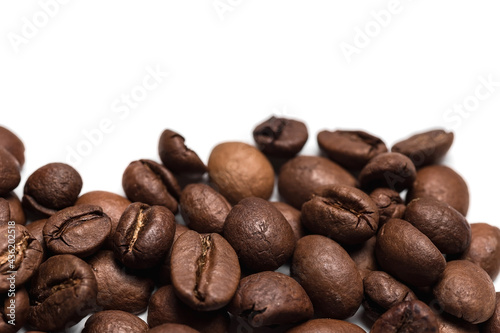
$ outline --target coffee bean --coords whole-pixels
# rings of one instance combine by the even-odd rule
[[[370,272],[379,269],[376,259],[375,255],[376,235],[362,244],[358,244],[344,247],[353,261],[355,262],[362,278],[363,278]]]
[[[44,240],[47,247],[53,254],[71,254],[83,258],[94,254],[104,243],[109,236],[111,229],[111,223],[109,217],[103,213],[102,208],[98,206],[88,205],[79,205],[66,208],[59,211],[47,219],[43,229]]]
[[[496,278],[500,270],[500,229],[487,223],[474,223],[470,225],[471,229],[471,240],[470,245],[461,256],[461,259],[468,260],[478,265],[488,273],[492,279]]]
[[[293,157],[303,148],[308,138],[308,133],[306,125],[303,122],[286,118],[279,118],[272,116],[272,117],[258,125],[256,127],[253,132],[253,137],[259,149],[266,155],[277,157]]]
[[[444,271],[446,263],[443,256],[437,247],[433,244],[429,238],[408,222],[400,219],[390,219],[381,228],[378,233],[375,251],[378,263],[388,273],[404,282],[417,287],[430,286],[436,282]]]
[[[30,175],[25,184],[24,191],[24,195],[22,199],[22,204],[28,211],[45,217],[52,215],[57,211],[73,205],[77,199],[82,187],[82,179],[79,173],[72,167],[66,164],[60,163],[50,163],[38,169]]]
[[[345,321],[333,319],[314,319],[306,322],[287,331],[287,333],[366,333],[363,329],[356,325]]]
[[[25,225],[26,223],[26,218],[21,202],[18,197],[14,192],[11,192],[3,196],[3,200],[4,199],[8,202],[10,210],[10,220],[14,221],[18,224]]]
[[[486,321],[482,327],[481,333],[495,333],[500,332],[500,292],[496,292],[496,303],[494,312],[492,316]]]
[[[224,197],[209,186],[204,184],[190,184],[184,188],[181,194],[180,201],[180,205],[181,213],[186,224],[190,228],[201,233],[222,233],[225,220],[231,208],[231,206]]]
[[[25,160],[24,151],[25,153],[25,147],[21,139],[12,132],[6,128],[0,125],[0,147],[5,149],[15,157],[21,167],[23,167]]]
[[[157,326],[149,330],[148,333],[200,333],[200,332],[194,329],[189,327],[189,326],[178,324],[167,323],[159,326]]]
[[[441,165],[431,165],[418,170],[416,178],[407,195],[407,203],[416,198],[431,197],[447,203],[454,208],[459,211],[462,215],[466,216],[469,205],[469,193],[467,185],[461,176],[449,167]]]
[[[391,150],[405,155],[409,157],[417,167],[435,163],[447,153],[453,142],[454,138],[454,134],[451,132],[448,133],[442,129],[438,129],[416,134],[395,144]]]
[[[10,221],[11,221],[10,205],[9,205],[8,201],[3,198],[0,197],[0,225],[6,224]]]
[[[78,322],[94,309],[97,295],[97,285],[95,277],[90,266],[81,259],[72,255],[66,254],[64,255],[57,255],[50,258],[41,265],[31,281],[29,290],[31,306],[28,318],[28,323],[33,327],[40,330],[53,331],[76,324]]]
[[[18,162],[12,154],[4,148],[0,146],[0,196],[6,195],[13,190],[19,185],[21,177]]]
[[[48,219],[39,219],[41,220],[37,220],[30,223],[25,226],[28,231],[40,244],[43,250],[43,254],[42,261],[43,262],[48,258],[49,254],[49,252],[46,246],[43,234],[43,229],[47,220]]]
[[[302,224],[301,219],[301,212],[293,207],[285,203],[281,202],[271,202],[283,215],[290,225],[293,231],[296,240],[298,240],[304,236],[305,236],[306,232]]]
[[[302,238],[298,241],[293,256],[291,268],[291,276],[295,278],[305,290],[312,301],[316,315],[338,319],[344,319],[353,315],[360,306],[363,295],[363,285],[361,277],[355,264],[344,249],[336,242],[326,237],[318,235],[310,235]]]
[[[415,299],[413,301],[403,302],[397,304],[381,316],[374,324],[371,329],[370,333],[397,333],[401,332],[416,333],[439,333],[439,326],[437,318],[430,308],[424,303]]]
[[[407,157],[399,153],[383,153],[376,156],[369,161],[361,171],[359,175],[359,180],[361,187],[371,190],[381,187],[386,187],[399,192],[410,187],[416,176],[416,169],[412,161]]]
[[[374,236],[377,232],[379,219],[378,208],[368,195],[360,190],[353,187],[342,185],[327,185],[316,189],[311,199],[302,205],[302,222],[307,229],[314,233],[329,237],[340,243],[347,244],[358,244],[363,242]]]
[[[24,226],[16,224],[9,223],[0,226],[0,294],[6,292],[14,286],[19,287],[26,283],[32,276],[42,262],[43,252],[41,245],[28,231]]]
[[[246,277],[241,280],[229,307],[229,312],[236,316],[244,317],[249,322],[252,327],[258,327],[299,322],[312,318],[314,312],[311,301],[306,293],[299,283],[290,277],[278,272],[267,271],[254,274]]]
[[[311,156],[297,156],[283,165],[279,174],[278,183],[279,192],[282,197],[295,208],[301,209],[302,204],[310,199],[316,188],[325,185],[334,185],[339,184],[341,185],[356,186],[357,182],[353,176],[339,165],[323,157]]]
[[[403,201],[398,192],[395,191],[388,188],[377,188],[370,193],[370,197],[377,206],[379,214],[379,226],[381,226],[388,220],[392,218],[403,218],[406,207]]]
[[[201,235],[194,231],[187,231],[180,236],[172,247],[171,260],[171,275],[172,283],[179,298],[193,309],[200,311],[212,311],[222,308],[230,302],[236,290],[240,277],[240,268],[237,255],[233,249],[223,237],[216,233]]]
[[[5,333],[14,333],[20,330],[26,322],[30,305],[28,292],[23,287],[18,289],[4,294],[0,294],[0,332]]]
[[[171,249],[164,258],[160,265],[158,274],[157,278],[157,282],[161,285],[166,285],[171,284],[171,279],[170,275],[171,269],[170,270],[171,254]],[[182,234],[190,229],[183,225],[176,223],[175,228],[175,232],[172,244],[173,245],[178,238]]]
[[[194,151],[186,147],[184,143],[185,139],[179,134],[166,128],[160,136],[158,148],[160,158],[165,167],[175,173],[184,174],[202,174],[206,172],[207,168],[205,165]]]
[[[448,263],[440,279],[433,289],[433,293],[443,310],[455,316],[474,324],[482,323],[490,318],[495,310],[496,301],[495,288],[491,279],[487,273],[480,267],[466,260],[456,260]]]
[[[228,332],[229,322],[229,316],[224,308],[218,311],[202,312],[193,310],[179,299],[175,294],[174,287],[170,285],[159,288],[152,296],[149,303],[148,312],[148,322],[151,328],[167,323],[173,323],[186,325],[198,330],[202,333],[224,333]]]
[[[233,207],[226,219],[224,227],[224,236],[235,250],[243,266],[254,271],[275,270],[285,263],[292,255],[295,244],[295,237],[289,224],[281,213],[268,201],[258,198],[246,198]]]
[[[444,312],[438,315],[437,317],[439,325],[439,333],[480,333],[479,326],[467,322],[454,316],[448,314]]]
[[[151,206],[138,202],[130,205],[124,212],[120,220],[113,238],[113,250],[117,259],[127,267],[131,268],[140,269],[150,268],[160,263],[169,251],[172,244],[175,231],[175,217],[168,209],[162,206]]]
[[[318,145],[327,155],[333,161],[348,169],[353,169],[360,170],[374,157],[382,153],[387,152],[387,147],[381,139],[363,131],[344,131],[346,130],[328,131],[325,130],[318,133],[317,137]]]
[[[95,313],[87,319],[82,333],[120,333],[124,332],[145,333],[149,330],[148,325],[140,318],[132,314],[123,311],[109,310]]]
[[[252,196],[267,199],[271,196],[274,186],[274,171],[268,159],[258,150],[254,147],[244,143],[238,142],[225,142],[214,147],[209,157],[208,166],[210,178],[220,192],[230,203],[235,204],[245,198]]]
[[[142,313],[147,307],[149,299],[154,288],[154,283],[151,278],[138,276],[131,271],[126,269],[116,260],[112,251],[101,251],[88,260],[88,263],[91,267],[94,273],[98,287],[97,300],[97,306],[104,310],[119,310],[137,314]],[[125,302],[124,295],[127,295]]]

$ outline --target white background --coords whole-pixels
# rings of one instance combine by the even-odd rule
[[[104,190],[122,193],[121,174],[129,162],[141,158],[157,159],[157,142],[162,130],[170,127],[185,136],[187,144],[206,161],[213,146],[228,139],[252,142],[251,132],[255,125],[273,114],[301,119],[308,125],[310,138],[302,154],[317,154],[316,133],[322,129],[363,129],[383,138],[389,146],[412,133],[437,127],[454,130],[456,140],[444,163],[454,168],[467,180],[471,194],[469,222],[485,221],[500,226],[497,213],[498,169],[498,111],[500,104],[499,1],[404,0],[338,1],[249,0],[161,1],[48,1],[25,0],[0,2],[0,123],[19,135],[26,145],[26,163],[22,173],[23,179],[16,192],[21,195],[25,179],[40,166],[53,161],[67,162],[69,151],[82,151],[80,163],[74,163],[84,181],[82,193],[93,190]],[[124,107],[123,96],[141,92],[141,85],[150,70],[169,73],[133,107]],[[346,57],[342,50],[348,44],[358,52]],[[105,122],[107,131],[100,136],[96,131]],[[84,133],[93,133],[94,142],[90,144]],[[374,13],[383,18],[383,26],[376,21]],[[456,105],[462,106],[463,112],[457,113]],[[389,18],[382,14],[392,10]]]

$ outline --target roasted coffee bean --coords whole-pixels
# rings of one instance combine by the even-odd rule
[[[282,214],[269,201],[253,197],[244,199],[234,206],[228,215],[224,227],[224,236],[235,250],[243,266],[254,271],[275,270],[285,263],[291,256],[293,252],[295,244],[295,237],[291,227]]]
[[[111,229],[111,222],[108,216],[104,214],[101,207],[92,205],[79,205],[66,208],[59,211],[47,219],[43,229],[44,240],[47,247],[53,254],[71,254],[83,258],[94,254],[102,246],[109,236]]]
[[[83,184],[81,176],[73,167],[63,163],[50,163],[38,169],[30,175],[25,184],[24,191],[24,195],[22,201],[24,207],[33,213],[45,216],[53,215],[57,211],[73,205],[76,201],[81,190]]]
[[[363,278],[370,272],[379,269],[376,259],[375,255],[376,235],[365,242],[364,243],[351,246],[346,246],[345,248],[349,255],[356,264],[360,273],[361,277]]]
[[[29,280],[42,262],[43,252],[41,245],[28,231],[24,226],[10,222],[0,226],[0,294],[6,292],[11,289],[21,286]]]
[[[29,296],[25,288],[14,289],[10,291],[4,294],[0,294],[0,332],[5,333],[13,333],[19,331],[25,323],[27,319],[30,305],[29,300]]]
[[[295,278],[305,290],[312,301],[316,315],[339,319],[344,319],[353,315],[360,306],[363,295],[363,282],[355,264],[344,249],[336,242],[326,237],[318,235],[310,235],[302,238],[298,241],[293,256],[291,268],[291,276]]]
[[[494,312],[492,316],[486,321],[482,327],[481,333],[496,333],[500,332],[500,292],[496,292],[496,303]]]
[[[39,330],[54,331],[76,324],[78,322],[94,309],[97,295],[97,285],[95,277],[90,266],[81,259],[72,255],[67,254],[63,255],[57,255],[50,258],[41,265],[31,281],[29,290],[31,305],[28,318],[29,325]]]
[[[194,329],[189,327],[189,326],[178,324],[167,323],[156,327],[149,330],[148,333],[200,333],[200,332]]]
[[[26,223],[26,218],[21,202],[18,197],[14,192],[11,192],[1,197],[3,197],[9,204],[10,212],[10,220],[14,221],[18,224],[25,225]]]
[[[171,259],[171,275],[172,283],[179,298],[193,309],[200,311],[212,311],[222,308],[230,302],[237,288],[241,274],[237,255],[231,246],[223,237],[216,233],[201,235],[194,231],[187,231],[178,238],[172,248]]]
[[[151,278],[138,276],[129,270],[127,270],[116,260],[112,251],[101,251],[87,261],[94,273],[97,283],[98,288],[97,299],[97,306],[104,310],[119,310],[128,312],[138,314],[146,310],[150,296],[154,288],[154,283]],[[124,295],[126,295],[126,301],[124,301]]]
[[[407,195],[407,203],[416,198],[431,197],[447,203],[454,208],[459,211],[462,215],[466,216],[469,205],[469,193],[467,185],[461,176],[449,167],[441,165],[431,165],[418,170],[416,178]]]
[[[395,191],[388,188],[378,188],[370,193],[370,197],[377,206],[379,214],[379,226],[383,225],[386,221],[392,218],[403,218],[406,208],[404,202],[400,196],[398,192]]]
[[[306,322],[287,331],[287,333],[366,333],[363,329],[356,325],[345,321],[333,319],[314,319]]]
[[[8,201],[3,198],[0,197],[0,225],[5,224],[12,220],[11,219],[10,206],[8,202]]]
[[[170,270],[171,254],[171,249],[164,258],[161,264],[159,269],[157,282],[161,285],[166,285],[171,284]],[[190,229],[183,225],[176,223],[175,228],[175,232],[172,244],[173,245],[179,236]]]
[[[404,282],[417,287],[431,286],[439,279],[445,268],[446,264],[445,259],[437,247],[433,244],[429,238],[408,222],[400,219],[390,219],[379,230],[375,249],[377,260],[381,267],[388,273]]]
[[[25,159],[24,155],[25,147],[23,143],[18,136],[17,136],[12,132],[6,128],[0,125],[0,147],[4,148],[15,157],[21,167],[24,165]]]
[[[49,254],[49,252],[47,246],[46,246],[43,234],[43,229],[47,220],[48,219],[39,219],[41,220],[37,220],[30,223],[25,226],[26,228],[30,233],[40,244],[42,248],[43,252],[42,262],[43,262],[48,258]]]
[[[275,177],[273,168],[267,158],[258,150],[254,147],[244,143],[238,142],[225,142],[214,147],[209,157],[208,166],[210,178],[220,192],[230,203],[235,204],[241,200],[248,197],[257,197],[267,199],[271,196],[274,186]]]
[[[150,268],[160,263],[169,251],[172,244],[175,231],[175,217],[169,210],[162,206],[151,206],[138,202],[130,205],[124,212],[120,220],[113,238],[113,248],[116,258],[126,266],[130,268],[141,269]]]
[[[494,281],[500,270],[500,229],[487,223],[474,223],[470,225],[471,229],[471,241],[469,246],[462,255],[461,259],[468,260],[478,265],[486,271]]]
[[[229,316],[224,308],[218,311],[202,312],[193,310],[179,299],[175,294],[174,287],[170,285],[159,288],[150,298],[148,310],[148,323],[151,328],[167,323],[173,323],[186,325],[198,330],[202,333],[224,333],[228,332],[229,322]]]
[[[282,324],[287,324],[299,322],[312,318],[314,313],[312,304],[307,294],[300,284],[290,277],[278,272],[265,271],[248,276],[242,279],[239,284],[238,288],[229,306],[229,312],[236,316],[244,317],[252,327],[258,327]]]
[[[182,216],[187,226],[196,231],[202,233],[222,233],[225,220],[232,207],[223,196],[209,186],[204,184],[190,184],[184,188],[181,194],[180,201],[180,207]]]
[[[175,173],[184,174],[202,174],[206,172],[207,168],[205,165],[194,151],[186,147],[184,143],[185,139],[179,134],[166,128],[160,136],[158,148],[160,158],[163,164],[170,170]]]
[[[439,324],[436,316],[430,308],[424,303],[417,300],[405,302],[399,303],[390,309],[379,318],[374,324],[371,329],[370,333],[398,333],[402,332],[415,333],[439,333]]]
[[[320,234],[329,237],[338,242],[344,244],[359,244],[373,237],[377,233],[379,219],[378,208],[368,195],[360,190],[353,187],[342,185],[327,185],[316,189],[311,199],[303,204],[301,213],[304,226],[313,233]]]
[[[469,224],[462,214],[449,205],[430,197],[413,199],[407,206],[405,214],[405,220],[409,222],[427,236],[442,253],[449,254],[456,254],[461,253],[468,248],[471,240],[471,229]]]
[[[409,157],[417,167],[435,163],[447,153],[453,142],[454,138],[454,134],[451,132],[448,133],[442,129],[438,129],[416,134],[395,144],[392,148],[392,152],[397,152],[405,155]]]
[[[6,195],[13,190],[19,185],[21,177],[18,161],[16,159],[11,153],[4,148],[0,146],[0,196]]]
[[[417,300],[417,297],[410,288],[395,279],[388,274],[382,271],[372,271],[365,276],[363,280],[364,294],[363,305],[365,309],[365,313],[371,320],[376,321],[381,315],[394,306],[401,302],[408,301]]]
[[[348,169],[361,169],[367,164],[369,160],[381,153],[387,152],[387,147],[381,139],[363,131],[348,131],[344,130],[328,131],[325,130],[318,133],[317,137],[318,145],[326,154],[333,161]]]
[[[264,154],[275,157],[293,157],[303,148],[308,138],[308,133],[306,125],[303,122],[286,118],[279,118],[272,116],[272,117],[258,125],[256,127],[253,132],[253,137],[258,147]]]
[[[448,314],[444,312],[438,315],[437,317],[439,325],[439,333],[480,333],[479,326],[467,322],[454,316]]]
[[[296,240],[298,240],[304,236],[305,236],[306,232],[302,224],[301,219],[301,212],[293,207],[285,203],[281,202],[271,202],[283,215],[290,225],[293,231]]]
[[[126,195],[132,202],[141,202],[150,205],[158,205],[165,206],[175,214],[178,210],[178,200],[180,196],[181,189],[177,181],[172,173],[162,165],[151,160],[144,159],[131,162],[124,172],[122,179],[122,185]]]
[[[359,180],[361,187],[371,190],[381,187],[386,187],[399,192],[410,187],[414,182],[416,175],[416,169],[412,161],[407,157],[399,153],[383,153],[376,156],[369,161],[361,171],[359,175]]]
[[[450,314],[474,324],[482,323],[490,318],[495,310],[496,302],[495,288],[491,279],[487,273],[480,267],[466,260],[456,260],[448,263],[440,279],[433,289],[433,293],[442,309]]]
[[[294,207],[300,210],[303,203],[310,199],[315,189],[324,185],[334,185],[339,184],[341,185],[356,186],[357,182],[353,176],[339,165],[323,157],[311,156],[297,156],[283,165],[279,174],[278,183],[279,194],[289,203]]]
[[[146,333],[149,329],[148,325],[143,320],[136,316],[127,312],[115,310],[108,310],[95,313],[87,319],[82,333],[123,333],[127,332],[134,333]]]

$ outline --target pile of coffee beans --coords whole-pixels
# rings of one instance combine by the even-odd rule
[[[80,194],[84,182],[76,169],[62,162],[41,166],[27,178],[21,199],[13,192],[20,183],[24,157],[24,144],[12,131],[0,126],[0,333],[12,333],[23,329],[32,333],[68,331],[84,318],[84,333],[117,332],[202,332],[206,333],[243,332],[365,332],[363,328],[348,321],[356,312],[370,332],[485,332],[500,332],[500,297],[492,283],[500,271],[500,229],[488,223],[469,223],[466,217],[469,206],[469,192],[465,180],[451,168],[440,164],[453,143],[454,135],[440,128],[411,135],[388,148],[382,139],[361,130],[320,131],[316,136],[321,156],[299,155],[309,136],[306,124],[297,120],[273,117],[254,127],[255,146],[244,142],[223,142],[214,147],[206,164],[187,146],[182,136],[169,128],[159,135],[158,160],[138,159],[123,168],[122,184],[124,195],[101,190]],[[270,202],[276,182],[281,202]]]

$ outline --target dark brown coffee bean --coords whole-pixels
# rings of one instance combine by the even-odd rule
[[[297,156],[283,165],[280,172],[278,180],[278,187],[280,195],[289,203],[294,207],[300,210],[303,203],[310,199],[315,189],[324,185],[334,185],[339,184],[341,185],[356,186],[357,182],[353,176],[339,165],[323,157],[311,156]]]
[[[383,225],[386,221],[392,218],[403,218],[406,207],[403,201],[398,192],[395,191],[388,188],[378,188],[370,193],[370,197],[377,206],[379,214],[379,226]]]
[[[174,287],[170,285],[159,288],[151,297],[148,309],[148,323],[151,328],[167,323],[173,323],[186,325],[198,330],[202,333],[224,333],[228,332],[229,322],[229,316],[225,310],[205,312],[196,311],[192,309],[180,300],[175,294]]]
[[[376,156],[369,161],[361,171],[359,175],[359,180],[361,187],[371,190],[381,187],[386,187],[399,192],[410,187],[414,182],[416,175],[416,169],[412,161],[407,157],[399,153],[383,153]]]
[[[108,310],[95,313],[87,319],[82,333],[122,333],[126,332],[135,333],[146,333],[149,329],[148,325],[143,320],[136,316],[127,312],[115,310]]]
[[[0,294],[0,332],[5,333],[14,333],[20,330],[26,322],[28,315],[30,305],[28,292],[23,288],[19,288],[16,290],[15,288],[4,294]]]
[[[266,155],[277,157],[293,157],[303,148],[308,138],[308,133],[306,125],[303,122],[291,119],[283,118],[279,118],[272,116],[272,117],[258,125],[256,127],[253,132],[253,137],[259,149]]]
[[[210,180],[215,184],[217,189],[230,203],[235,204],[241,200],[248,197],[257,197],[267,199],[271,196],[274,186],[275,177],[273,168],[267,158],[258,150],[254,147],[244,143],[238,142],[225,142],[214,147],[209,158],[208,165]]]
[[[169,210],[162,206],[150,206],[139,202],[131,204],[124,212],[113,237],[113,250],[117,259],[127,267],[131,268],[140,269],[150,268],[160,263],[169,251],[172,244],[175,231],[175,217]]]
[[[180,196],[181,189],[177,181],[172,173],[162,165],[151,160],[144,159],[131,162],[124,172],[122,179],[122,185],[126,195],[132,202],[142,202],[149,205],[157,205],[164,206],[171,210],[174,214],[178,212],[178,200]]]
[[[479,326],[467,322],[463,320],[443,312],[438,315],[437,317],[439,325],[439,333],[480,333]]]
[[[3,198],[0,197],[0,225],[5,224],[6,224],[10,221],[11,221],[10,205],[9,205],[8,201]]]
[[[158,148],[160,158],[163,164],[170,170],[175,173],[184,174],[202,174],[206,172],[207,168],[205,165],[194,151],[186,147],[184,143],[185,139],[179,134],[166,128],[160,136]]]
[[[425,198],[418,198],[411,201],[406,208],[405,219],[427,236],[443,254],[456,254],[461,253],[468,248],[471,240],[471,231],[470,226],[466,219],[459,212],[449,205],[430,197]]]
[[[363,131],[344,131],[346,130],[328,131],[325,130],[318,133],[317,137],[318,145],[327,155],[333,161],[348,169],[361,169],[367,164],[369,160],[381,153],[387,152],[387,148],[382,140],[370,134]]]
[[[99,251],[96,255],[89,259],[88,264],[91,266],[96,278],[98,288],[97,299],[97,306],[104,310],[119,310],[137,314],[141,313],[146,309],[149,299],[154,288],[154,283],[151,278],[138,276],[129,270],[127,270],[116,260],[112,251]],[[124,301],[124,295],[126,295],[126,301]]]
[[[92,255],[100,249],[109,236],[111,229],[111,223],[109,217],[104,214],[101,207],[92,205],[79,205],[66,208],[59,211],[47,219],[43,229],[44,240],[47,247],[53,254],[71,254],[83,258]]]
[[[237,255],[233,249],[223,237],[216,233],[201,235],[194,231],[187,231],[180,236],[172,247],[171,260],[171,275],[172,283],[179,298],[193,309],[200,311],[212,311],[222,308],[230,302],[237,288],[241,273]]]
[[[164,258],[160,266],[156,282],[162,285],[166,285],[171,284],[170,270],[171,254],[171,249]],[[179,236],[190,229],[183,225],[176,223],[175,227],[175,231],[174,238],[172,244],[173,245]]]
[[[339,319],[344,319],[353,315],[360,306],[363,295],[363,282],[355,264],[344,249],[336,242],[326,237],[318,235],[310,235],[302,238],[298,241],[293,256],[291,268],[291,276],[295,278],[305,290],[312,301],[316,315]]]
[[[24,151],[25,153],[25,147],[23,143],[18,136],[17,136],[12,132],[6,128],[0,125],[0,147],[4,148],[12,154],[16,158],[21,168],[24,164],[25,160]]]
[[[399,303],[382,315],[374,324],[371,329],[371,333],[439,333],[439,324],[436,316],[426,304],[417,300]]]
[[[494,281],[500,270],[500,229],[492,225],[485,223],[474,223],[470,225],[471,229],[471,240],[470,245],[462,255],[460,259],[468,260],[478,265],[486,271]]]
[[[242,279],[234,296],[229,307],[229,312],[236,316],[244,317],[252,327],[258,327],[282,324],[287,324],[299,322],[312,318],[314,312],[312,304],[307,294],[300,284],[290,277],[278,272],[265,271],[248,276]]]
[[[181,194],[180,201],[180,205],[181,213],[186,224],[190,228],[201,233],[222,233],[225,220],[232,207],[224,197],[209,186],[204,184],[190,184],[184,188]]]
[[[420,169],[418,172],[415,180],[407,195],[407,203],[416,198],[431,197],[447,203],[454,208],[459,211],[462,215],[466,216],[469,205],[469,193],[467,185],[461,176],[450,168],[442,165],[433,165]]]
[[[492,316],[486,321],[482,327],[481,333],[496,333],[500,332],[500,292],[496,292],[496,301],[495,310]]]
[[[6,195],[13,190],[19,185],[21,177],[18,162],[14,156],[8,151],[4,148],[0,146],[0,196]]]
[[[448,263],[440,279],[433,289],[433,293],[442,309],[450,314],[474,324],[482,323],[490,318],[495,310],[496,301],[495,288],[491,279],[487,273],[480,267],[466,260],[456,260]]]
[[[382,271],[372,271],[365,276],[363,280],[364,294],[363,305],[365,309],[365,313],[371,320],[376,321],[381,315],[394,306],[401,302],[408,301],[417,300],[417,297],[410,288],[395,279],[388,274]]]
[[[82,179],[79,173],[72,167],[66,164],[60,163],[50,163],[38,169],[33,173],[29,177],[25,184],[24,191],[24,195],[22,199],[23,206],[32,213],[39,214],[43,216],[48,216],[52,215],[57,211],[73,205],[76,201],[83,185]]]
[[[306,232],[302,224],[301,219],[301,212],[293,207],[285,203],[281,202],[271,202],[283,215],[290,225],[293,231],[296,240],[298,240],[304,236],[305,236]]]
[[[194,329],[189,327],[189,326],[178,324],[167,323],[153,328],[146,332],[151,333],[200,333],[200,332]]]
[[[8,291],[17,287],[21,286],[29,280],[42,262],[43,252],[41,245],[28,231],[24,226],[16,224],[11,221],[6,224],[0,226],[0,294]]]
[[[244,199],[234,206],[228,215],[224,227],[224,236],[235,250],[243,266],[253,271],[274,270],[278,268],[286,262],[292,255],[295,244],[295,237],[289,224],[282,214],[268,201],[256,197]]]
[[[31,306],[28,318],[29,325],[39,330],[54,331],[77,323],[94,309],[97,295],[97,285],[95,277],[90,266],[81,259],[75,256],[74,255],[57,255],[50,258],[41,265],[31,281],[29,290]]]
[[[14,221],[18,224],[25,225],[26,221],[26,218],[21,202],[18,197],[14,192],[11,192],[1,197],[8,202],[10,210],[10,220]]]
[[[43,234],[43,229],[47,220],[48,219],[39,219],[41,220],[37,220],[30,223],[25,226],[26,228],[30,233],[40,244],[43,250],[43,254],[42,261],[43,262],[48,258],[49,254],[48,250],[46,246]]]
[[[365,242],[364,243],[351,246],[346,246],[345,249],[349,255],[356,264],[360,273],[361,277],[363,278],[370,272],[379,269],[376,259],[375,255],[376,235]]]
[[[454,137],[452,132],[448,133],[440,129],[438,130],[433,130],[417,134],[395,144],[391,150],[395,152],[401,153],[409,157],[417,167],[435,163],[447,153],[453,143]]]
[[[360,190],[353,187],[342,185],[327,185],[316,189],[311,199],[303,204],[301,213],[304,226],[313,233],[327,236],[340,243],[347,244],[358,244],[363,242],[374,236],[377,232],[379,219],[378,208],[368,195]]]
[[[444,270],[446,265],[445,259],[441,253],[429,238],[408,222],[400,219],[390,219],[380,229],[377,236],[377,241],[375,250],[378,263],[386,272],[408,284],[419,287],[430,286],[437,282]]]
[[[345,321],[333,319],[314,319],[306,322],[285,332],[288,333],[366,333],[363,329],[356,325]]]

